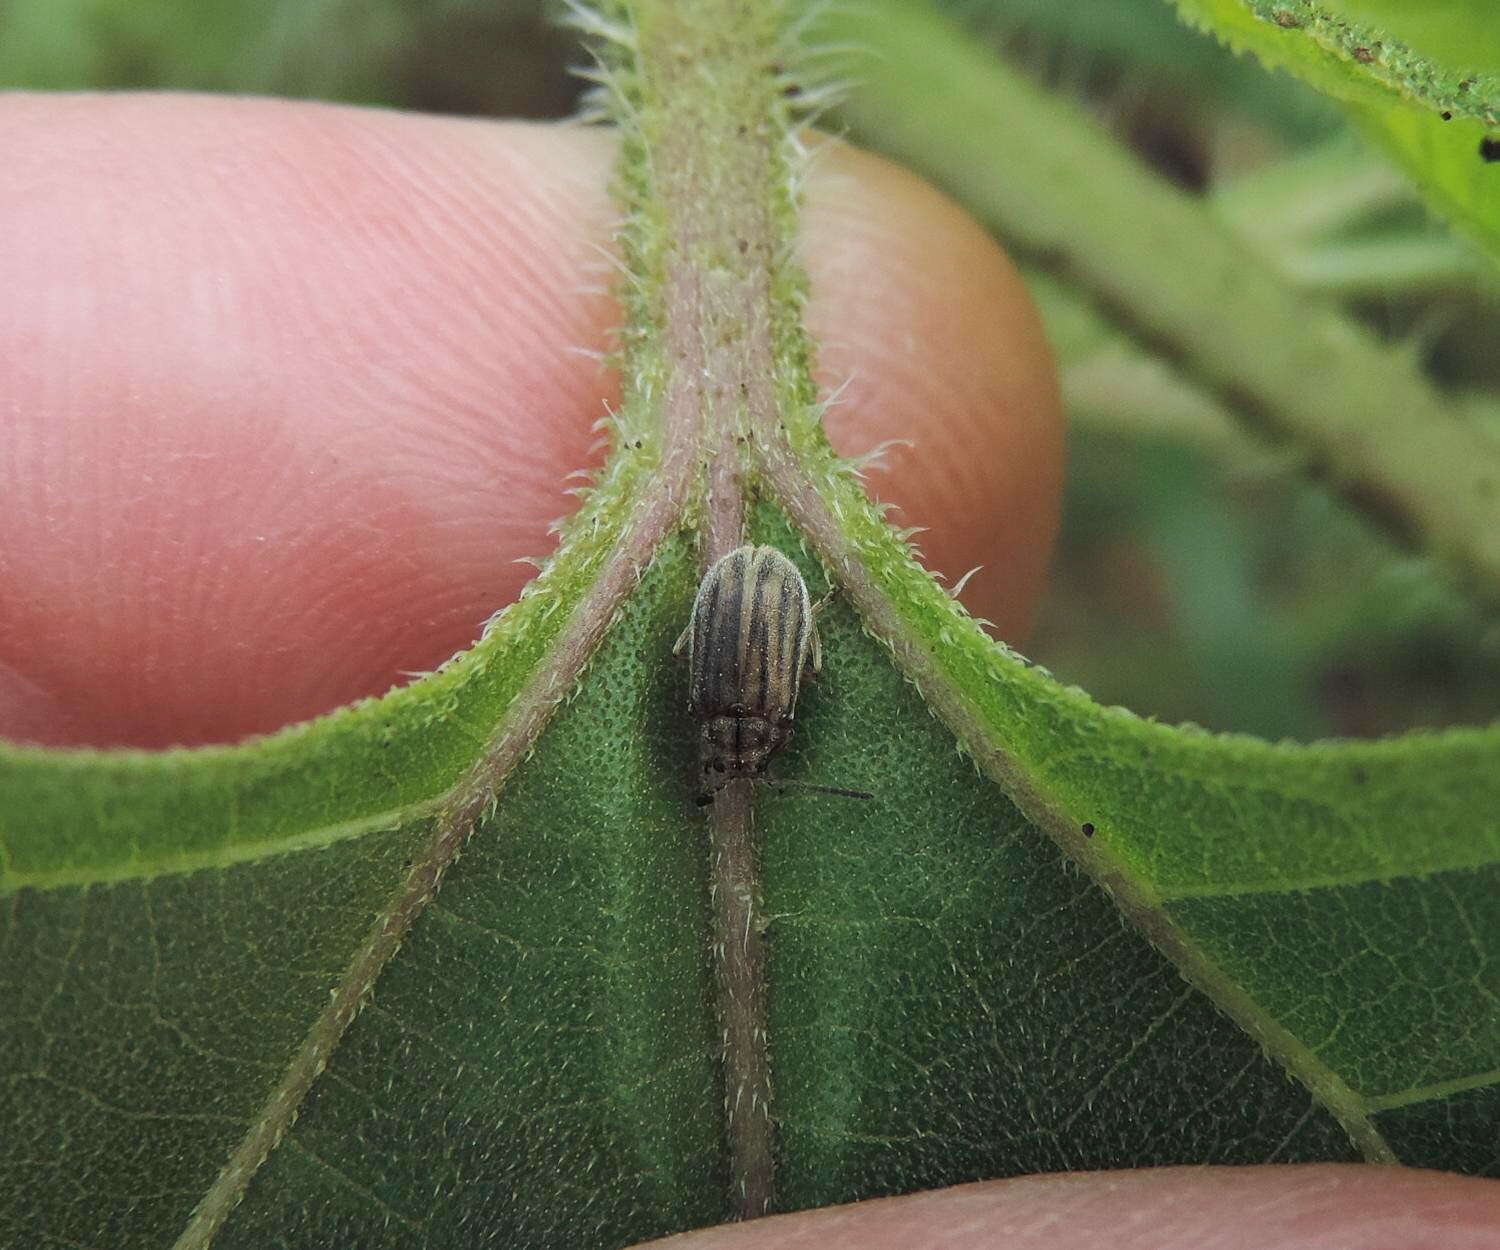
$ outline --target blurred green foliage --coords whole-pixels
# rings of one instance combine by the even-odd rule
[[[452,112],[544,118],[564,116],[573,109],[579,88],[566,69],[581,57],[576,39],[553,20],[553,9],[537,0],[15,0],[0,9],[0,85],[41,89],[167,89],[265,93]]]

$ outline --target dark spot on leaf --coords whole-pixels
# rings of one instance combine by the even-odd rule
[[[1095,825],[1091,822],[1084,822],[1081,827],[1081,831],[1085,837],[1092,837],[1095,832]]]
[[[1291,29],[1300,27],[1301,23],[1293,14],[1284,10],[1276,12],[1273,16],[1273,20],[1278,26]]]
[[[1371,63],[1375,58],[1375,54],[1370,48],[1362,47],[1355,47],[1352,51],[1353,58],[1362,63]]]
[[[1445,110],[1441,112],[1440,116],[1443,121],[1451,121],[1453,116],[1452,111]]]
[[[1487,136],[1481,140],[1479,147],[1479,154],[1482,160],[1488,163],[1500,161],[1500,137]]]

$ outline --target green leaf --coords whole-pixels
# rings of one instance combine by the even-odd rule
[[[1096,704],[993,642],[918,566],[828,451],[808,370],[791,249],[793,153],[774,8],[636,3],[592,23],[613,45],[603,75],[629,125],[623,168],[630,314],[614,459],[545,572],[472,650],[413,687],[242,747],[157,754],[0,749],[0,1056],[0,1240],[143,1246],[609,1246],[725,1218],[737,1209],[749,1164],[730,1136],[738,1056],[721,1049],[724,891],[709,891],[729,803],[700,811],[682,665],[671,655],[707,550],[744,530],[797,558],[817,595],[839,588],[822,619],[826,671],[805,693],[783,777],[877,790],[874,804],[789,793],[755,797],[761,875],[745,885],[766,951],[762,991],[772,1060],[776,1207],[785,1209],[1038,1169],[1366,1157],[1498,1172],[1500,730],[1455,731],[1376,743],[1295,747],[1169,728]]]
[[[1397,0],[1330,0],[1329,10],[1354,22],[1382,27],[1393,36],[1450,64],[1467,64],[1492,67],[1500,63],[1500,33],[1492,22],[1493,12],[1480,0],[1431,0],[1417,7]]]
[[[1210,31],[1236,49],[1252,52],[1269,67],[1284,68],[1344,105],[1350,116],[1413,178],[1431,205],[1485,250],[1492,260],[1500,260],[1500,165],[1481,155],[1481,144],[1500,127],[1500,73],[1494,69],[1499,53],[1490,6],[1475,0],[1414,8],[1376,0],[1175,0],[1184,18]]]

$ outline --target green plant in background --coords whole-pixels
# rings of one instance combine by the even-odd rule
[[[1235,155],[1253,77],[1183,30],[1143,51],[1127,35],[1161,9],[1114,0],[1081,33],[1032,4],[975,16],[977,34],[907,0],[867,0],[799,25],[773,7],[637,1],[584,20],[602,47],[606,102],[625,128],[626,391],[612,460],[544,572],[471,651],[411,687],[244,746],[164,753],[0,751],[0,887],[7,899],[0,1014],[0,1226],[6,1236],[134,1245],[617,1245],[731,1216],[746,1160],[725,1142],[705,847],[681,665],[670,656],[700,573],[694,527],[743,508],[750,533],[797,558],[815,595],[841,587],[821,623],[828,673],[804,698],[786,774],[879,787],[878,807],[766,794],[756,800],[766,921],[765,1007],[775,1059],[775,1206],[790,1209],[1018,1172],[1194,1161],[1395,1160],[1494,1175],[1500,1112],[1500,729],[1468,728],[1305,747],[1165,726],[1098,703],[993,642],[919,569],[826,449],[800,325],[800,276],[781,261],[795,226],[784,66],[800,64],[789,32],[841,53],[840,123],[946,186],[1030,265],[1082,437],[1069,514],[1075,557],[1123,511],[1139,518],[1192,667],[1174,698],[1269,737],[1337,728],[1341,707],[1311,695],[1329,653],[1392,653],[1416,632],[1459,654],[1500,599],[1500,472],[1484,334],[1444,332],[1428,364],[1380,335],[1456,309],[1490,330],[1500,168],[1482,157],[1500,90],[1466,63],[1485,27],[1477,0],[1428,29],[1374,6],[1228,0],[1180,5],[1193,21],[1301,76],[1401,163],[1411,181],[1391,178],[1311,96],[1277,106],[1252,161]],[[477,4],[224,6],[206,29],[178,5],[12,5],[3,39],[11,82],[246,85],[395,101],[442,97],[443,65],[426,58],[454,23],[534,21]],[[1170,77],[1178,46],[1202,92],[1195,194],[1130,155],[1119,64]],[[747,387],[745,429],[702,393],[664,403],[704,342],[708,378]],[[697,464],[746,432],[750,499],[703,487]],[[1066,630],[1088,564],[1068,563],[1051,637],[1064,656],[1099,655],[1098,636]],[[1106,122],[1032,78],[1070,63]],[[1341,596],[1321,592],[1318,559],[1362,571]],[[715,301],[674,295],[681,273],[715,274]],[[1482,692],[1444,705],[1443,716],[1493,717]],[[1270,583],[1276,597],[1265,634],[1243,626]],[[1268,525],[1305,537],[1312,554],[1286,557]],[[1217,505],[1225,479],[1254,496],[1236,512]],[[1460,243],[1422,217],[1416,196],[1456,225]],[[1456,686],[1494,670],[1476,647]],[[1100,683],[1142,683],[1125,661]]]

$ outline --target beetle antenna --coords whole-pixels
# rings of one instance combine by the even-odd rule
[[[863,800],[874,800],[874,793],[852,789],[819,785],[797,781],[762,777],[755,780],[777,791],[792,789],[833,795]],[[703,793],[695,800],[697,806],[704,807],[712,803],[722,785]]]
[[[870,792],[852,789],[819,785],[797,781],[768,778],[762,778],[763,784],[777,790],[794,789],[865,800],[873,800],[875,796]]]

